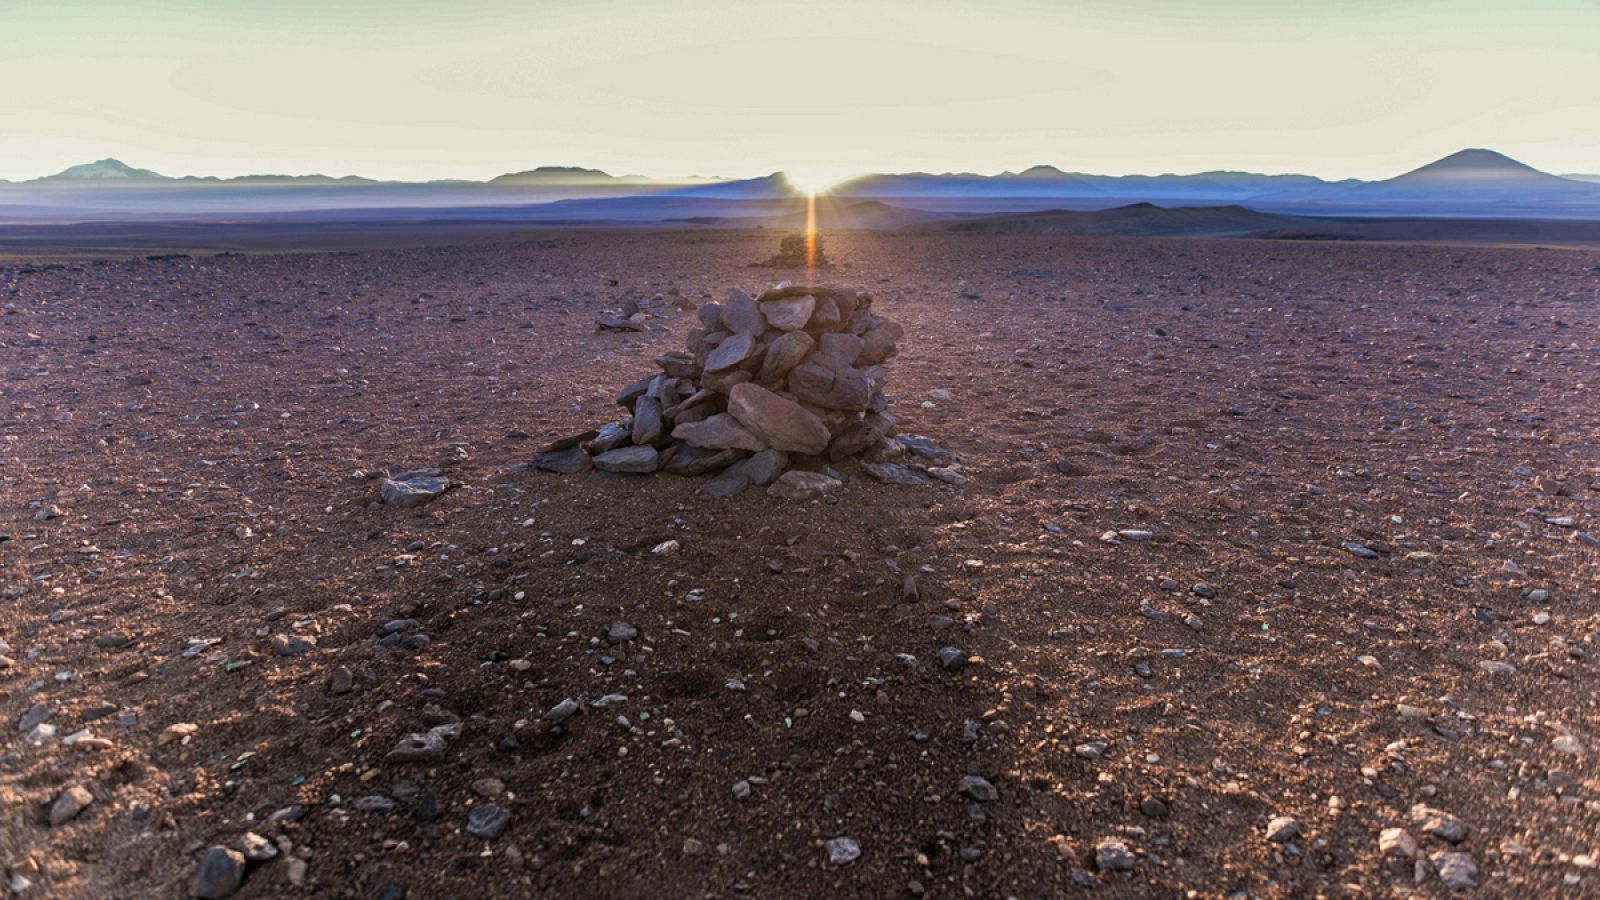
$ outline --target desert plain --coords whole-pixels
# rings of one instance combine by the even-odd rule
[[[955,452],[965,484],[883,485],[843,464],[844,487],[820,501],[698,494],[703,478],[535,472],[538,446],[619,416],[613,395],[682,343],[698,305],[808,274],[750,267],[773,252],[771,231],[545,230],[437,248],[0,263],[0,866],[24,897],[177,896],[224,887],[241,897],[1038,897],[1591,896],[1600,891],[1600,665],[1600,251],[1479,246],[858,232],[825,235],[834,266],[816,277],[863,289],[905,330],[888,389],[901,428]],[[378,503],[382,473],[437,467],[452,489],[415,510]],[[643,332],[596,332],[595,316],[632,300],[644,310]],[[439,745],[424,754],[394,752],[430,731]]]

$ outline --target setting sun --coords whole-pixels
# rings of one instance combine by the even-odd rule
[[[859,174],[845,169],[813,166],[805,166],[796,168],[786,168],[783,173],[788,182],[797,189],[811,195],[822,194]]]

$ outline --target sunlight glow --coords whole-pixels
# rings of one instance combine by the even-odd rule
[[[814,191],[807,191],[807,213],[805,234],[806,246],[807,286],[815,285],[816,253],[817,232],[816,221],[816,195]]]
[[[857,173],[837,168],[815,167],[803,167],[798,169],[785,169],[783,174],[793,187],[810,195],[823,194],[842,183],[854,177]]]

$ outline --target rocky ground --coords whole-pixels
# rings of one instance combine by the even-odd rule
[[[865,287],[905,330],[889,387],[902,429],[958,453],[967,483],[904,487],[854,477],[821,501],[697,495],[698,478],[533,472],[535,446],[616,416],[612,395],[695,328],[697,304],[794,274],[748,267],[773,252],[773,234],[677,232],[560,234],[469,248],[0,267],[0,865],[24,896],[820,896],[1438,896],[1589,897],[1600,891],[1600,665],[1600,252],[1032,237],[829,235],[830,280]],[[434,502],[407,511],[377,503],[380,473],[434,467],[453,484]],[[633,298],[645,309],[646,332],[595,333],[594,317]]]

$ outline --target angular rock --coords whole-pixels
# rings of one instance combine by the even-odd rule
[[[698,489],[699,493],[718,498],[728,498],[741,493],[751,485],[748,477],[738,472],[726,471],[701,485]]]
[[[762,300],[761,309],[771,327],[784,331],[794,331],[804,329],[809,321],[816,307],[816,299],[809,295],[805,295],[772,300]]]
[[[816,347],[816,342],[811,336],[803,331],[792,331],[775,338],[768,346],[756,379],[762,384],[773,385],[785,378],[792,369],[803,361]]]
[[[624,446],[631,440],[631,425],[625,425],[621,423],[610,423],[601,428],[597,437],[590,441],[587,447],[588,453],[592,456],[602,454]]]
[[[839,480],[820,473],[795,470],[786,472],[769,487],[768,492],[770,496],[795,501],[818,499],[841,488],[842,484]]]
[[[854,367],[864,347],[864,340],[858,336],[837,332],[829,332],[822,335],[818,344],[820,354],[843,366]]]
[[[200,900],[222,900],[235,894],[242,885],[245,874],[245,858],[239,851],[219,846],[212,846],[201,857],[189,889],[189,895]]]
[[[734,368],[750,357],[756,346],[754,337],[747,333],[741,333],[724,340],[707,355],[703,369],[708,373],[718,373]]]
[[[383,479],[380,484],[380,496],[385,504],[404,509],[422,506],[442,496],[449,486],[448,479],[437,475],[419,472],[407,472]]]
[[[537,452],[534,457],[534,469],[570,475],[586,472],[592,468],[592,461],[588,453],[578,446],[567,449]]]
[[[646,395],[655,376],[651,375],[640,379],[631,383],[625,387],[617,394],[615,399],[617,404],[631,411],[639,398]]]
[[[759,304],[742,291],[734,290],[722,305],[719,320],[722,327],[736,335],[742,334],[752,336],[759,335],[766,327],[766,322]]]
[[[659,465],[659,454],[654,448],[646,446],[629,446],[606,452],[592,458],[592,462],[595,468],[606,472],[637,474],[646,474],[656,471]]]
[[[880,364],[893,357],[897,351],[897,343],[903,335],[903,328],[897,323],[885,321],[863,334],[863,347],[856,361],[857,366],[870,366]]]
[[[818,353],[809,358],[790,372],[788,378],[789,389],[798,400],[823,408],[852,411],[865,411],[870,404],[874,386],[864,373],[841,364],[831,358]]]
[[[664,424],[661,402],[654,397],[646,396],[638,399],[634,408],[634,417],[631,430],[631,439],[633,444],[640,447],[651,446],[664,436]]]
[[[697,448],[686,444],[676,445],[676,452],[662,470],[675,474],[689,476],[701,475],[720,471],[741,461],[747,457],[748,451],[737,449],[723,449],[717,450]]]
[[[578,447],[598,437],[599,432],[591,429],[580,433],[552,441],[539,448],[537,453],[556,453]]]
[[[53,803],[49,812],[49,820],[51,827],[59,827],[75,818],[94,802],[94,797],[89,791],[79,785],[73,785],[62,791]]]
[[[496,804],[489,803],[476,806],[469,811],[466,827],[467,833],[484,840],[495,840],[503,834],[510,822],[510,813]]]
[[[705,449],[732,449],[754,451],[766,449],[767,445],[755,434],[728,413],[719,413],[701,421],[682,424],[673,429],[672,437],[690,446]]]
[[[788,463],[788,455],[779,450],[768,448],[729,468],[729,473],[743,476],[752,484],[760,486],[770,485],[780,477]]]
[[[816,454],[826,449],[831,437],[822,420],[796,403],[757,385],[747,383],[737,385],[729,392],[728,413],[767,445],[786,452]]]
[[[862,467],[863,471],[874,479],[885,483],[906,486],[927,486],[932,484],[931,479],[920,473],[903,465],[888,463],[863,463]]]

